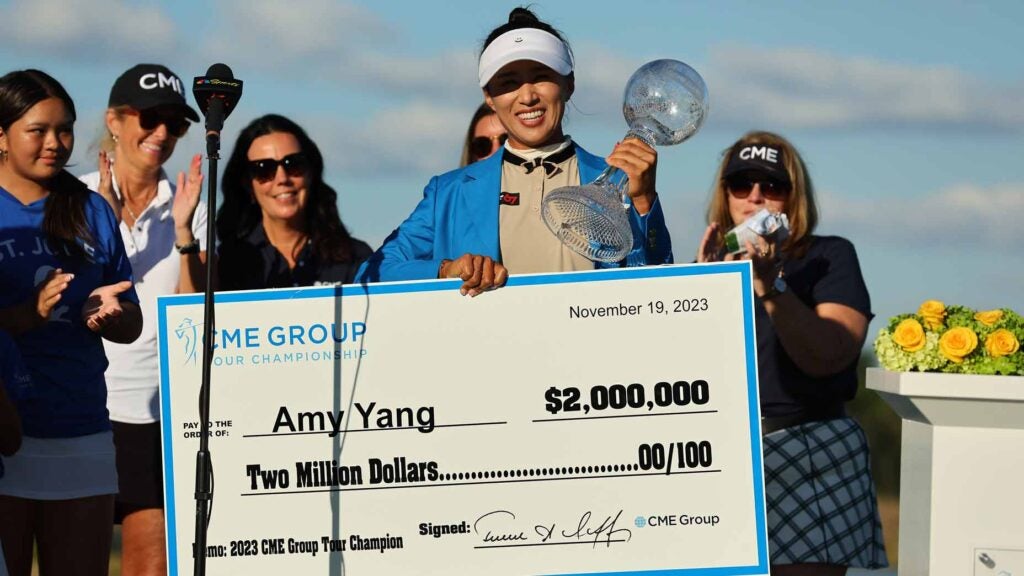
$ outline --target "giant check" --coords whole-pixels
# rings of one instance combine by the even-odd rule
[[[456,280],[218,294],[210,426],[215,493],[207,546],[208,575],[344,574],[362,575],[683,574],[768,574],[750,268],[746,262],[513,277],[507,287],[471,299],[459,295]],[[159,308],[168,551],[171,574],[193,573],[195,463],[199,432],[197,401],[201,376],[202,296],[161,297]]]

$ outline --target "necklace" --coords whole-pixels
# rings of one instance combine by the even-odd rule
[[[128,212],[131,217],[132,217],[133,223],[137,221],[138,217],[132,209],[125,202],[124,207]]]
[[[122,204],[125,209],[132,218],[132,225],[139,220],[139,216],[135,212],[135,211],[130,208],[127,196],[122,196]],[[148,207],[149,203],[153,200],[151,198],[150,201],[146,203],[141,212],[145,213],[145,208]]]

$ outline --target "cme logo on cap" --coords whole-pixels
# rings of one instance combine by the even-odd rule
[[[140,87],[146,90],[157,89],[161,89],[168,86],[180,95],[184,96],[184,91],[180,79],[174,75],[168,76],[158,72],[145,74],[140,77],[139,82]]]
[[[777,163],[778,150],[765,146],[747,146],[740,151],[739,158],[743,160],[761,159],[773,163]]]

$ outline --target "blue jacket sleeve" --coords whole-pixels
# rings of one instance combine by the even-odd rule
[[[650,265],[670,264],[674,262],[671,246],[671,239],[665,223],[664,213],[659,198],[656,197],[655,201],[647,215],[641,215],[633,208],[629,209],[630,222],[633,235],[633,245],[623,262],[605,263],[599,263],[600,268],[631,267]]]
[[[357,283],[424,279],[436,278],[442,259],[435,254],[436,217],[438,184],[438,177],[434,176],[425,188],[423,197],[410,216],[388,236],[381,247],[361,266],[356,278]]]

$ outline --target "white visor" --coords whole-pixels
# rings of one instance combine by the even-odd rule
[[[555,36],[545,31],[534,28],[520,28],[505,33],[497,37],[482,53],[479,63],[479,77],[480,87],[484,88],[493,76],[505,65],[518,60],[528,60],[538,62],[547,66],[562,76],[566,76],[573,71],[573,62],[567,46]]]

